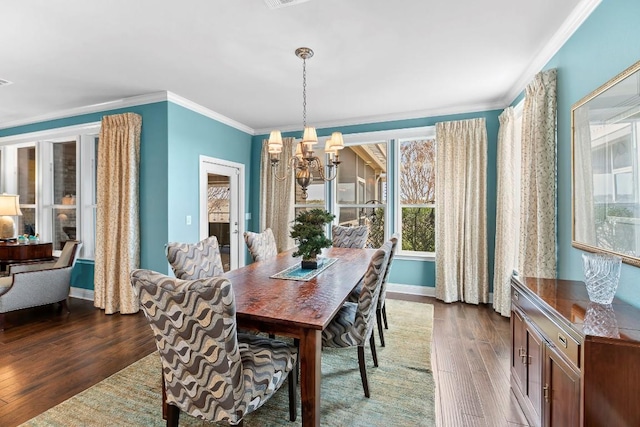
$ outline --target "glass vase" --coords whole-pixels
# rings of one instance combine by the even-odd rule
[[[621,257],[609,254],[591,253],[584,253],[582,256],[586,286],[590,301],[601,304],[611,304],[615,295],[618,285],[621,267]]]

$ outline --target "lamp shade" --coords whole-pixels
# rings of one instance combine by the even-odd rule
[[[11,216],[22,215],[19,204],[19,195],[0,194],[0,215],[5,216]]]
[[[341,132],[333,132],[330,141],[332,146],[334,150],[341,150],[344,148],[344,144],[343,137]]]
[[[15,236],[15,223],[12,216],[18,215],[22,215],[19,204],[19,195],[0,194],[0,240],[12,240]]]
[[[311,150],[312,148],[318,141],[316,130],[314,127],[308,127],[308,126],[304,128],[303,137],[301,142],[306,146],[308,150]]]
[[[337,153],[337,149],[332,145],[332,141],[331,140],[327,140],[325,144],[325,150],[324,148],[325,154],[335,154]]]

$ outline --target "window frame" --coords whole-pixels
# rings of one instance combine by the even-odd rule
[[[36,231],[44,241],[53,241],[53,210],[61,205],[53,205],[53,144],[76,140],[76,238],[84,243],[78,258],[95,260],[95,197],[96,188],[95,165],[97,161],[94,143],[100,132],[101,122],[93,122],[85,124],[52,129],[4,137],[0,137],[1,185],[3,192],[17,194],[17,148],[21,147],[36,146]],[[61,250],[54,250],[54,255],[59,255]]]

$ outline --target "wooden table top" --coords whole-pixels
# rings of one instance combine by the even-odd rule
[[[286,324],[302,328],[323,330],[335,315],[359,280],[364,276],[370,260],[375,251],[374,249],[329,248],[323,252],[322,256],[339,260],[309,281],[301,281],[269,278],[273,275],[289,267],[300,263],[300,258],[293,258],[290,251],[281,253],[274,259],[254,263],[224,274],[232,282],[236,303],[236,312],[238,319],[249,318],[269,324]]]

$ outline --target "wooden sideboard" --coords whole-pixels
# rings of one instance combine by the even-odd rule
[[[610,305],[590,303],[584,283],[579,281],[529,278],[514,276],[511,281],[511,387],[531,426],[640,426],[640,310],[617,299]]]
[[[51,242],[44,243],[40,242],[29,242],[25,243],[9,242],[0,242],[0,269],[5,270],[7,265],[15,263],[19,263],[35,261],[45,261],[53,259],[52,252],[53,247]]]

